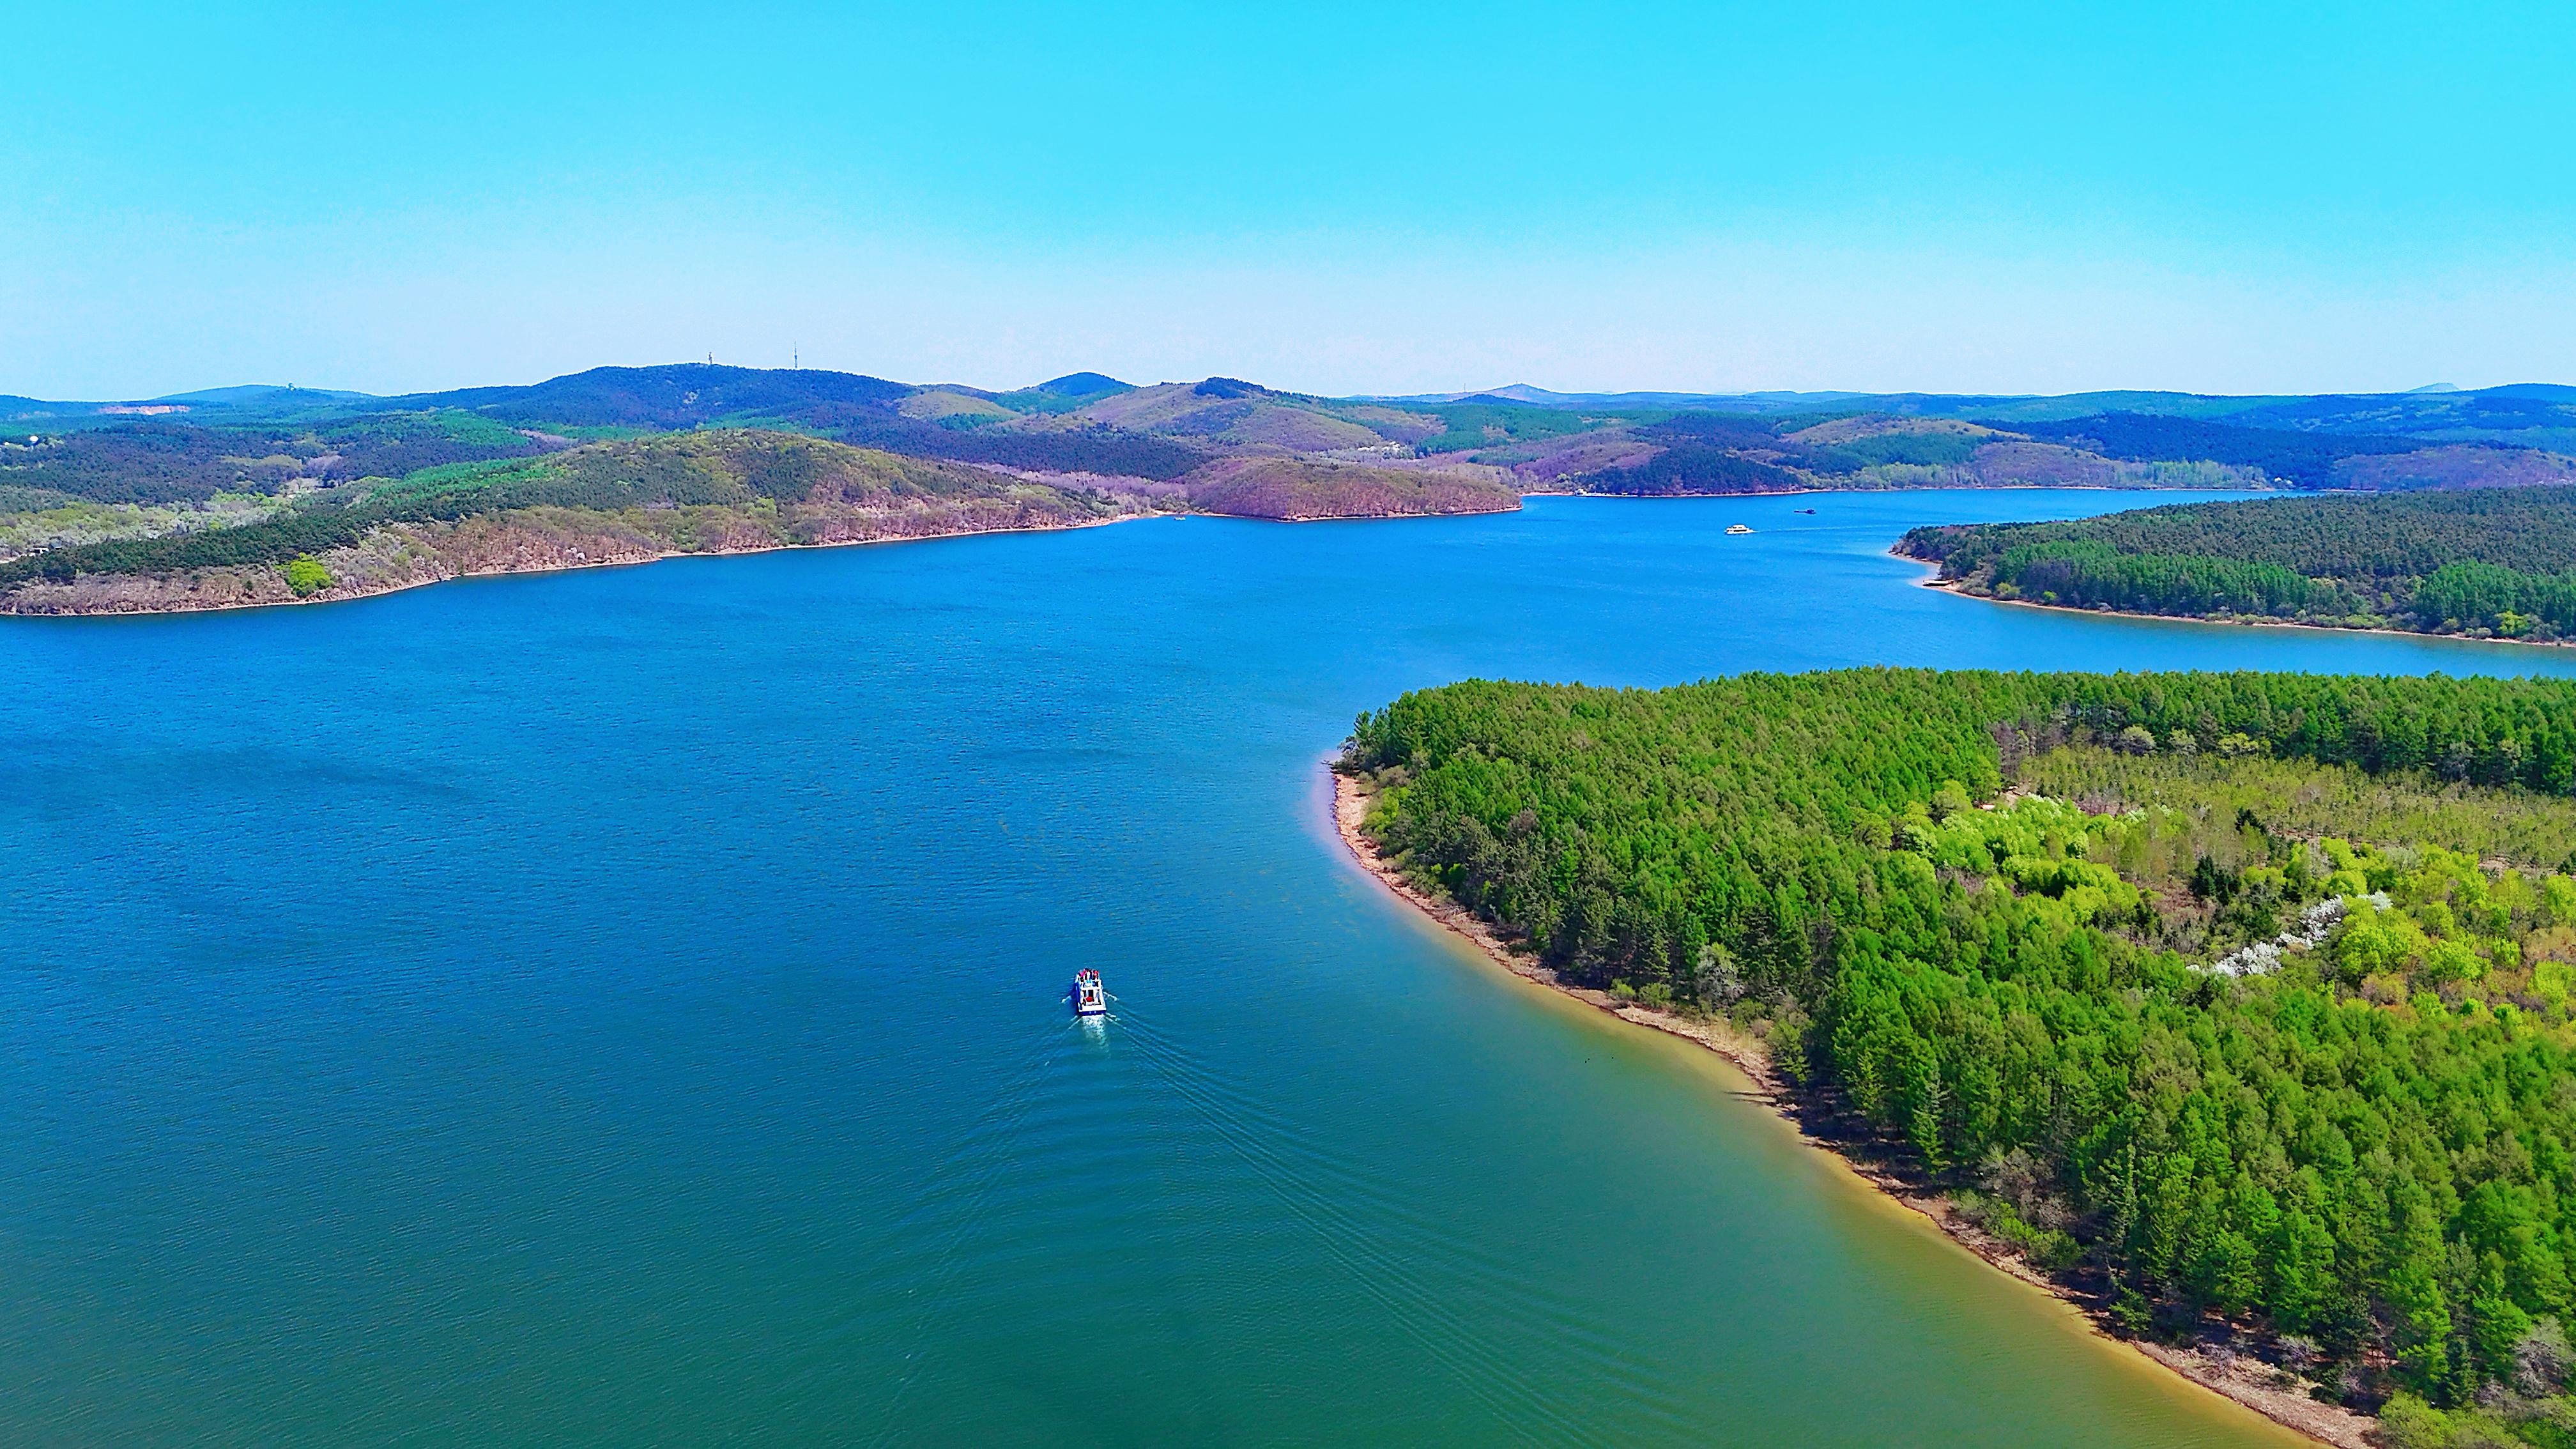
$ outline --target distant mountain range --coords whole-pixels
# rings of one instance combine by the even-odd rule
[[[2139,391],[2033,396],[1766,392],[1562,394],[1524,385],[1436,396],[1331,398],[1280,391],[1235,377],[1143,386],[1087,371],[1004,392],[818,370],[763,370],[694,363],[593,369],[540,382],[387,397],[293,387],[245,386],[119,404],[0,399],[0,420],[48,441],[37,456],[0,458],[0,503],[63,497],[150,504],[365,478],[399,479],[416,469],[505,459],[581,442],[708,427],[784,431],[909,456],[1057,480],[1114,479],[1179,486],[1244,458],[1473,475],[1517,491],[1677,494],[1840,488],[2031,485],[2223,486],[2377,490],[2565,482],[2576,477],[2576,388],[2547,384],[2373,395],[2227,397]]]
[[[1372,397],[1367,400],[1393,404],[1505,403],[1555,408],[1629,410],[1652,409],[1769,413],[1851,408],[1906,416],[1945,417],[1994,422],[2057,420],[2115,412],[2233,421],[2260,426],[2311,425],[2327,431],[2360,427],[2383,431],[2392,417],[2434,426],[2467,417],[2469,427],[2492,427],[2494,414],[2528,412],[2515,404],[2576,405],[2576,386],[2526,383],[2470,390],[2441,383],[2389,394],[2211,395],[2154,391],[2106,391],[2057,395],[2016,395],[1770,391],[1735,394],[1644,392],[1562,394],[1522,383],[1476,392]]]
[[[1890,393],[1816,391],[1568,393],[1517,383],[1473,391],[1315,399],[1356,404],[1430,405],[1483,404],[1612,411],[1695,410],[1764,413],[1854,409],[1903,415],[1980,420],[2035,420],[2121,412],[2254,422],[2296,418],[2331,431],[2351,415],[2440,417],[2525,411],[2514,405],[2576,406],[2576,385],[2523,383],[2472,390],[2443,383],[2383,394],[2212,395],[2162,391],[2100,391],[2059,395]],[[519,398],[529,403],[685,391],[710,380],[729,397],[758,405],[888,398],[923,392],[946,392],[987,399],[1098,398],[1141,387],[1097,372],[1078,372],[1006,393],[949,383],[911,384],[824,370],[766,370],[688,363],[645,367],[602,367],[533,384],[394,395],[264,384],[212,388],[144,399],[80,402],[0,395],[0,415],[73,417],[106,409],[171,404],[261,412],[290,411],[334,403],[384,407],[477,406]],[[1209,382],[1280,396],[1296,396],[1220,377]]]
[[[764,370],[694,363],[594,369],[534,383],[393,396],[256,384],[110,404],[0,398],[0,611],[93,612],[353,596],[461,572],[1013,527],[1051,527],[1177,511],[1284,520],[1494,511],[1541,491],[1660,496],[1840,489],[2046,485],[2398,491],[2576,483],[2576,389],[2546,384],[2364,396],[2234,397],[2120,391],[2052,397],[1772,392],[1560,394],[1522,384],[1459,395],[1333,398],[1286,392],[1233,376],[1145,386],[1083,371],[1007,392],[816,370]]]
[[[2576,387],[2538,382],[2469,390],[2439,386],[2395,394],[2231,396],[2115,390],[2054,396],[1772,391],[1732,394],[1669,392],[1561,393],[1524,384],[1460,393],[1334,398],[1288,393],[1232,377],[1143,386],[1084,371],[1004,393],[958,384],[912,384],[835,371],[754,369],[698,364],[591,369],[530,385],[483,387],[389,397],[303,387],[238,386],[120,402],[58,402],[0,396],[0,419],[38,434],[158,421],[216,427],[315,426],[385,414],[462,412],[523,429],[681,428],[714,425],[787,426],[906,454],[1042,471],[1093,472],[1170,479],[1219,456],[1375,452],[1487,462],[1534,486],[1617,484],[1614,474],[1695,445],[1702,462],[1721,454],[1848,487],[1921,480],[1859,477],[1872,465],[1963,469],[1963,437],[2073,449],[2106,464],[2207,463],[2261,471],[2293,486],[2402,486],[2526,480],[2549,470],[2450,453],[2408,464],[2334,470],[2338,459],[2483,446],[2576,453]],[[2023,448],[1945,481],[2113,481],[2099,466]],[[1722,487],[1744,470],[1696,468],[1686,455],[1660,471]],[[1949,440],[1851,448],[1855,434]],[[1840,452],[1818,452],[1812,429],[1832,427]],[[1920,426],[1940,422],[1971,424],[1976,433]]]

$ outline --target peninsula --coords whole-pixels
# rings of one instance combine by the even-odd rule
[[[2054,607],[2179,617],[2403,631],[2541,643],[2576,637],[2576,492],[2563,487],[2506,487],[2458,491],[2174,505],[2062,522],[1936,526],[1911,530],[1893,549],[1898,555],[1936,564],[1941,585],[1977,597]]]
[[[1372,867],[1520,972],[1727,1052],[1809,1132],[1979,1249],[2054,1287],[2160,1361],[2327,1442],[2358,1444],[2369,1413],[2394,1442],[2554,1442],[2568,1414],[2570,1180],[2562,1122],[2576,1082],[2576,894],[2566,843],[2576,836],[2576,687],[2562,682],[2183,674],[2115,676],[1861,671],[1733,679],[1653,692],[1471,682],[1409,695],[1360,721],[1340,763],[1345,836]]]

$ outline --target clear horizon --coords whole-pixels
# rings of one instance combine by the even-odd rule
[[[239,387],[297,388],[319,392],[357,393],[362,390],[337,388],[327,384],[253,381],[151,394],[102,395],[89,398],[51,397],[36,400],[51,402],[144,403],[178,401]],[[1670,388],[1586,389],[1581,391],[1539,388],[1561,396],[1605,396],[1659,394],[1718,396],[1751,396],[1789,393],[1818,396],[1844,395],[1883,396],[1890,394],[1862,394],[1851,388],[1778,389],[1754,388],[1722,393]],[[859,374],[917,386],[958,386],[994,393],[1005,393],[1030,387],[1062,377],[1101,370],[1089,368],[1072,368],[1025,382],[988,384],[949,378],[893,378],[881,373]],[[1517,386],[1540,387],[1517,380],[1483,387],[1455,387],[1427,388],[1404,394],[1307,392],[1303,395],[1321,397],[1384,397],[1393,398],[1452,394],[1470,396],[1480,393],[1502,392]],[[2514,383],[2480,384],[2465,388],[2455,384],[2429,384],[2410,389],[2387,390],[2374,394],[2342,394],[2349,396],[2390,395],[2484,390],[2488,388],[2529,384],[2555,385],[2551,379],[2519,379]],[[1205,380],[1200,378],[1115,379],[1135,386],[1180,385]],[[707,361],[702,359],[680,359],[674,363],[601,363],[596,368],[619,367],[645,368]],[[573,374],[550,374],[547,378],[519,379],[473,386],[527,385]],[[1933,394],[1956,396],[2063,396],[2068,394],[2002,393],[2000,392]],[[2143,391],[2186,393],[2187,389],[2083,389],[2083,393]],[[2335,394],[2240,394],[2200,392],[2198,396],[2306,396]],[[759,368],[760,364],[734,364],[717,357],[717,365]],[[397,397],[416,394],[363,394],[376,397]],[[434,392],[446,389],[427,389],[420,392]],[[827,369],[845,373],[849,369]],[[1258,378],[1241,380],[1260,382]]]
[[[1681,391],[2354,393],[2576,379],[2576,126],[2563,100],[2576,14],[2541,4],[2165,7],[2149,15],[1871,4],[1826,14],[1636,5],[1573,12],[1487,7],[1470,20],[1348,6],[1263,17],[1148,5],[1077,14],[1004,5],[847,11],[764,5],[715,25],[677,6],[456,7],[436,26],[305,5],[141,6],[110,43],[61,10],[22,19],[0,131],[0,392],[55,399],[141,398],[265,380],[385,394],[536,380],[593,366],[704,358],[1006,388],[1079,369],[1144,380],[1226,374],[1327,396],[1458,391],[1522,381],[1561,392]]]

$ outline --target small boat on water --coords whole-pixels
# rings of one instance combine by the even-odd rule
[[[1099,972],[1087,968],[1077,972],[1069,995],[1075,1015],[1079,1017],[1104,1017],[1107,1013],[1107,996]]]
[[[1745,535],[1755,532],[1750,527],[1739,523],[1730,526],[1725,532],[1730,535]]]

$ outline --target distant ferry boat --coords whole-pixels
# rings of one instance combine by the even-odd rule
[[[1750,534],[1754,532],[1750,527],[1739,523],[1729,527],[1726,532],[1731,535],[1741,535]]]
[[[1096,970],[1084,969],[1077,972],[1070,994],[1075,1014],[1080,1017],[1102,1017],[1107,1014],[1106,995],[1100,975]]]

